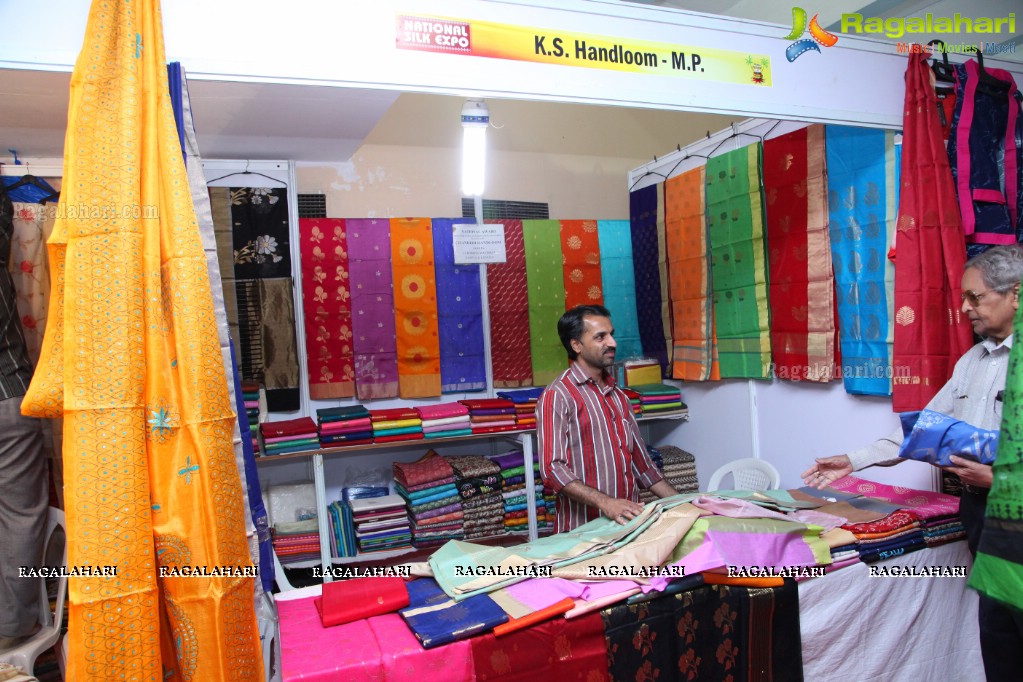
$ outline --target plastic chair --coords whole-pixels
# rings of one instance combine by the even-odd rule
[[[712,491],[724,489],[741,490],[757,490],[778,489],[780,485],[780,475],[774,466],[763,460],[755,458],[744,458],[727,463],[715,471],[710,478],[707,490]],[[733,477],[734,485],[731,489],[721,487],[722,480],[729,474]]]
[[[40,581],[41,599],[39,619],[41,629],[29,638],[12,649],[0,652],[0,662],[8,663],[20,668],[30,675],[34,674],[35,661],[40,654],[56,644],[61,635],[67,588],[67,577],[59,577],[55,609],[51,614],[45,579]],[[60,566],[67,566],[67,540],[64,511],[50,507],[47,521],[44,560],[47,565],[52,565],[49,561],[51,541],[58,527],[64,532],[64,538]]]

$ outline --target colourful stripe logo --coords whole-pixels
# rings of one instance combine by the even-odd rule
[[[807,27],[807,13],[802,7],[792,7],[792,30],[784,39],[795,40],[786,50],[786,58],[791,63],[808,51],[820,52],[818,44],[827,47],[834,46],[838,40],[837,36],[823,29],[818,22],[818,14],[814,15]],[[807,30],[812,38],[800,38]]]

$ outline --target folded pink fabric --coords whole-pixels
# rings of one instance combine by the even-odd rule
[[[460,416],[469,414],[469,409],[465,406],[459,403],[441,403],[443,404],[419,406],[415,410],[423,420],[447,418]]]

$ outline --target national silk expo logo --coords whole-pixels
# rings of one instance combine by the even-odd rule
[[[819,15],[815,14],[807,26],[807,12],[800,7],[792,7],[792,30],[784,39],[796,41],[786,48],[786,57],[789,62],[793,62],[802,55],[810,51],[821,52],[818,44],[827,47],[832,47],[838,42],[838,37],[822,28],[817,21]],[[808,31],[812,38],[799,38]]]

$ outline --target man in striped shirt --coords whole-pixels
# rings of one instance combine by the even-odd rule
[[[559,336],[572,362],[569,368],[542,392],[536,409],[541,474],[546,484],[559,494],[557,510],[557,532],[565,532],[596,518],[600,514],[623,525],[641,512],[643,507],[638,501],[638,484],[661,497],[676,495],[675,489],[664,480],[648,455],[628,398],[617,385],[609,369],[614,364],[616,347],[609,311],[601,305],[576,307],[566,312],[558,322]]]

